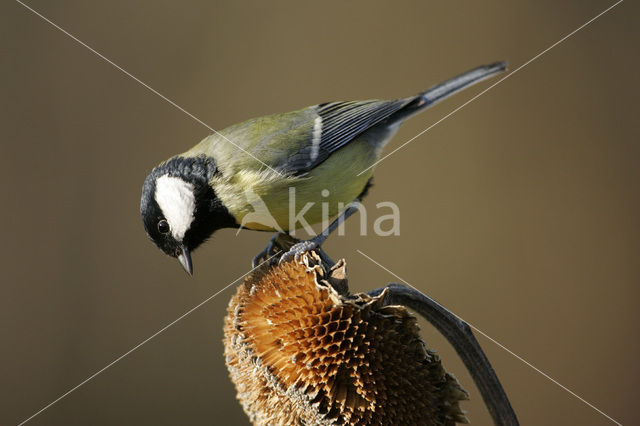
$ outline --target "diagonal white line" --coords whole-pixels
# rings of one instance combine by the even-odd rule
[[[210,130],[230,143],[235,147],[251,157],[272,171],[282,176],[282,174],[265,163],[232,141],[224,135],[213,128],[191,113],[132,74],[102,54],[67,31],[43,15],[24,3],[20,0],[14,0],[18,3],[60,31],[114,67],[129,77],[185,114]]]
[[[54,27],[110,64],[170,104],[224,139],[274,172],[281,174],[239,146],[195,116],[112,61],[20,0],[15,1]],[[23,421],[18,425],[23,425],[55,404],[136,350],[186,317],[257,268],[252,269],[235,280],[150,336],[99,370]],[[624,1],[620,0],[614,4],[517,68],[433,124],[379,160],[368,168],[362,171],[359,175],[370,169],[414,140],[488,91],[549,51]],[[552,378],[501,344],[473,325],[468,324],[475,330],[518,359],[613,422],[620,425],[617,421]],[[356,250],[362,255],[406,284],[419,291],[412,285],[377,262],[359,250]]]
[[[277,253],[268,258],[258,265],[242,275],[220,290],[184,313],[176,319],[166,325],[150,336],[139,343],[123,354],[121,355],[105,366],[91,375],[81,382],[58,397],[26,419],[19,423],[19,426],[23,425],[31,420],[64,398],[114,365],[174,325],[201,307],[244,277],[249,274],[276,255]]]
[[[466,321],[456,314],[451,312],[462,321],[466,322],[472,329],[482,335],[501,348],[549,380],[605,417],[617,425],[621,426],[623,425],[577,394],[548,375],[538,368],[500,343],[472,324]],[[405,284],[422,293],[423,292],[369,256],[357,248],[357,252]]]
[[[360,172],[357,176],[361,175],[401,149],[416,139],[472,102],[525,67],[545,54],[549,51],[569,38],[605,14],[624,1],[622,0],[618,0],[618,1],[570,33],[565,36],[530,59],[470,99],[444,116],[440,119],[395,149],[378,160],[370,166]]]

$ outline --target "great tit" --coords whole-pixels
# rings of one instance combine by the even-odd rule
[[[382,149],[406,119],[434,104],[505,69],[506,63],[499,62],[478,67],[413,96],[394,100],[377,100],[323,103],[295,111],[254,118],[210,135],[188,151],[173,157],[154,168],[144,181],[141,200],[141,214],[145,230],[152,241],[168,255],[177,258],[188,274],[192,274],[191,252],[218,230],[224,228],[242,228],[264,231],[292,231],[291,216],[303,208],[305,222],[314,224],[337,214],[340,208],[363,196],[373,173],[373,164],[379,159]]]

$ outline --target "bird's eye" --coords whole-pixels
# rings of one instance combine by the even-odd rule
[[[158,227],[158,231],[162,234],[166,234],[169,233],[170,229],[170,227],[167,221],[163,219],[159,221],[157,227]]]

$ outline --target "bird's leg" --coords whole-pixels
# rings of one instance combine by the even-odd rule
[[[253,259],[252,263],[252,267],[255,268],[261,263],[272,257],[279,251],[284,251],[288,250],[300,240],[298,240],[286,233],[282,232],[279,232],[271,237],[266,247],[259,252]]]
[[[385,287],[371,291],[367,294],[374,297],[386,290],[388,291],[383,305],[403,305],[417,312],[432,324],[452,345],[467,368],[480,392],[487,407],[493,419],[495,425],[514,426],[519,424],[516,416],[496,374],[473,334],[469,325],[431,298],[416,290],[397,283],[390,283]]]
[[[357,206],[351,203],[346,209],[342,211],[338,217],[325,229],[320,234],[309,240],[300,241],[289,248],[281,257],[279,262],[282,263],[291,260],[292,258],[299,259],[300,255],[311,250],[315,250],[319,252],[324,261],[328,261],[327,263],[332,265],[333,263],[329,257],[319,248],[321,246],[332,232],[348,218],[358,210]]]
[[[259,252],[255,255],[252,261],[252,268],[255,268],[262,263],[263,259],[268,259],[269,254],[274,247],[274,241],[278,234],[272,236],[266,246]]]

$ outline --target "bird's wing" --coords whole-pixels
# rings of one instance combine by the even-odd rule
[[[417,95],[401,99],[385,101],[378,100],[324,103],[295,111],[256,118],[230,127],[222,131],[222,135],[214,135],[189,151],[190,156],[202,153],[214,156],[219,164],[228,168],[227,174],[231,175],[241,170],[262,170],[266,168],[296,176],[304,175],[324,161],[332,154],[375,126],[397,124],[424,109],[460,91],[505,69],[506,63],[498,62],[493,64],[478,67],[435,86]]]
[[[385,101],[374,100],[370,101],[337,102],[321,104],[310,108],[313,112],[313,123],[309,137],[300,143],[295,151],[290,154],[288,160],[280,167],[283,171],[297,175],[303,174],[309,171],[325,160],[333,153],[353,140],[359,135],[371,128],[381,123],[408,104],[413,98]]]
[[[506,67],[506,62],[498,62],[484,66],[480,66],[432,87],[417,95],[397,100],[381,101],[332,102],[310,107],[315,113],[311,137],[306,141],[301,143],[299,149],[290,155],[282,170],[295,174],[304,174],[325,160],[333,153],[358,137],[359,135],[377,125],[392,125],[400,123],[411,116],[452,95],[497,73],[504,71]]]

